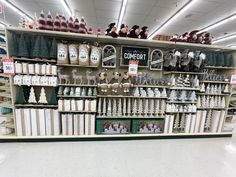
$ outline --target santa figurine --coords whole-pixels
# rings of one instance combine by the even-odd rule
[[[79,28],[78,33],[81,33],[86,34],[87,32],[86,23],[83,17],[82,17],[79,24]]]
[[[134,25],[129,32],[127,36],[127,37],[134,38],[138,38],[139,36],[140,31],[140,27],[138,25]]]
[[[180,35],[177,34],[173,35],[170,39],[170,41],[177,42],[177,41],[179,37],[179,36]]]
[[[53,30],[56,31],[60,31],[60,19],[58,14],[57,14],[54,20],[53,26]]]
[[[79,22],[78,18],[75,18],[74,23],[74,32],[78,33],[79,29]]]
[[[119,35],[121,37],[127,37],[128,27],[127,25],[123,24],[122,24],[120,28]]]
[[[188,32],[184,32],[186,33],[182,34],[182,42],[187,42],[188,36],[189,38],[189,33]]]
[[[205,44],[209,44],[208,45],[212,44],[212,41],[213,37],[209,34],[211,33],[206,32],[203,38],[203,42],[201,43]]]
[[[47,16],[46,23],[46,29],[51,30],[53,30],[53,21],[50,11],[49,11]]]
[[[93,34],[93,31],[91,27],[89,27],[87,31],[88,34]]]
[[[109,23],[108,29],[107,27],[105,35],[112,36],[114,38],[118,37],[118,33],[117,35],[116,30],[115,23],[111,23],[110,25]]]
[[[74,26],[73,17],[70,17],[68,23],[68,31],[70,32],[74,32],[75,31]]]
[[[200,30],[195,30],[189,33],[189,38],[188,36],[187,42],[192,43],[196,43],[197,41],[197,37],[198,39],[197,32]]]
[[[67,32],[67,22],[65,18],[64,13],[61,17],[60,23],[61,21],[60,26],[60,30],[64,32]]]
[[[41,11],[40,16],[38,20],[39,29],[46,29],[46,23],[45,16],[43,11]]]
[[[148,33],[148,27],[147,26],[144,26],[140,29],[142,29],[140,33],[139,32],[139,37],[142,39],[147,39]]]

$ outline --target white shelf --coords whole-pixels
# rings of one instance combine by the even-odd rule
[[[170,86],[156,85],[135,85],[132,87],[138,87],[143,88],[141,87],[146,88],[169,88]]]
[[[96,116],[96,118],[101,119],[115,119],[113,118],[118,119],[163,119],[166,117],[162,116],[145,116],[147,117],[141,116]]]
[[[186,90],[199,91],[200,89],[199,88],[185,87],[169,87],[169,89],[176,90]]]
[[[30,84],[32,85],[28,85],[22,84],[23,85],[13,84],[15,86],[27,86],[32,87],[30,86],[37,87],[56,87],[58,86],[46,85],[34,85]]]
[[[216,69],[229,70],[235,70],[236,68],[236,67],[230,67],[216,66],[206,66],[203,68],[210,69]]]
[[[229,96],[231,94],[226,94],[222,93],[218,94],[217,92],[217,94],[209,93],[195,93],[198,95],[204,95],[217,96]]]
[[[167,134],[163,133],[159,134],[121,134],[105,135],[107,134],[99,135],[77,135],[67,136],[63,135],[51,136],[17,136],[13,134],[2,136],[0,136],[0,139],[8,139],[17,140],[30,139],[34,140],[33,139],[37,140],[38,139],[74,139],[100,139],[119,138],[129,138],[127,139],[134,138],[148,138],[153,137],[151,138],[160,137],[180,137],[178,138],[185,137],[193,137],[197,136],[201,137],[208,136],[206,137],[215,136],[232,136],[232,132],[222,132],[218,133],[175,133]]]
[[[97,85],[93,85],[81,84],[82,85],[76,84],[58,84],[58,86],[71,87],[97,87]]]
[[[96,41],[99,43],[117,44],[126,45],[134,45],[146,47],[159,47],[170,48],[187,49],[185,48],[192,49],[198,49],[214,51],[217,50],[230,51],[234,51],[234,49],[229,47],[224,46],[212,45],[207,45],[190,43],[178,42],[167,41],[153,40],[140,39],[126,38],[119,37],[117,38],[113,38],[109,36],[99,35],[98,37],[97,35],[83,34],[67,32],[52,31],[48,30],[27,29],[17,28],[13,27],[9,27],[5,30],[17,33],[22,33],[22,32],[26,33],[35,34],[39,35],[52,36],[69,39],[74,40],[79,40],[83,41],[92,42]]]
[[[97,95],[97,97],[106,98],[129,98],[144,99],[167,99],[167,97],[148,97],[134,96],[119,95]]]
[[[225,110],[227,108],[216,108],[218,107],[211,108],[209,107],[205,108],[207,107],[203,108],[200,108],[202,107],[196,109],[201,110]]]
[[[199,72],[190,72],[176,71],[164,71],[163,73],[164,75],[171,74],[184,74],[188,75],[186,74],[193,75],[200,75],[205,73]]]
[[[166,103],[173,104],[195,104],[198,102],[186,101],[166,101]]]
[[[38,74],[24,73],[15,73],[15,75],[24,75],[37,76],[53,76],[57,77],[57,75],[51,74]]]
[[[43,108],[56,108],[59,106],[55,105],[50,105],[44,104],[46,105],[40,104],[15,104],[15,107],[28,107]]]
[[[75,111],[72,110],[68,111],[57,111],[60,113],[83,113],[92,114],[97,112],[95,111]]]
[[[210,83],[223,84],[230,84],[230,82],[226,81],[213,81],[207,80],[198,81],[201,83]]]
[[[57,95],[57,97],[64,98],[97,98],[97,96],[76,96],[62,95]]]
[[[11,57],[15,60],[18,61],[22,61],[37,62],[52,63],[56,63],[56,60],[52,59],[53,60],[48,59],[44,59],[34,58],[22,58],[24,57],[20,58],[16,57]]]
[[[94,66],[83,66],[75,64],[56,64],[57,66],[66,67],[75,67],[88,68],[98,68],[100,67]]]
[[[195,114],[197,112],[187,112],[183,111],[173,112],[167,112],[166,110],[166,114],[170,114],[183,113],[191,114]]]

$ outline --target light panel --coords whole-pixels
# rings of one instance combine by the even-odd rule
[[[72,16],[72,12],[67,2],[65,1],[67,0],[61,0],[61,3],[69,16]]]
[[[25,16],[25,17],[28,21],[32,21],[34,19],[32,17],[25,12],[19,8],[12,2],[8,0],[0,0],[0,2],[1,2],[8,7],[17,13],[21,16]]]
[[[214,44],[228,40],[236,38],[236,34],[234,34],[236,33],[232,34],[222,37],[218,38],[214,40],[213,41],[212,43]]]
[[[119,15],[117,26],[117,33],[119,31],[119,27],[121,26],[123,19],[124,15],[128,0],[122,0],[122,3]]]
[[[175,20],[184,12],[190,8],[193,4],[197,2],[197,0],[190,0],[186,3],[174,14],[161,25],[156,28],[150,35],[148,38],[148,39],[152,39],[154,37],[163,29]]]
[[[233,14],[229,16],[216,22],[217,23],[213,23],[213,24],[206,27],[200,30],[197,34],[201,33],[205,31],[210,31],[210,30],[222,25],[231,21],[235,19],[236,19],[236,14]]]

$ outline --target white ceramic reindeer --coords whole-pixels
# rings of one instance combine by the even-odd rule
[[[62,72],[62,68],[58,68],[58,71],[59,83],[62,84],[62,80],[65,80],[65,84],[70,84],[70,76],[67,74],[63,74]]]
[[[82,75],[78,75],[77,72],[78,72],[77,69],[73,69],[72,72],[72,77],[74,81],[74,84],[76,84],[78,79],[79,81],[80,79],[80,83],[78,84],[82,84],[83,80],[83,76]]]
[[[87,70],[86,73],[87,84],[90,85],[91,85],[91,81],[93,81],[93,85],[94,85],[98,84],[96,82],[96,76],[92,76],[91,73],[92,75],[92,70]]]

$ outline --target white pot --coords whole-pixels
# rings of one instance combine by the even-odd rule
[[[51,73],[51,64],[47,64],[46,67],[46,74],[50,75]]]
[[[22,64],[17,62],[15,62],[14,66],[15,64],[15,73],[22,73],[23,72],[22,69]]]
[[[35,74],[35,67],[34,69],[35,65],[33,64],[28,64],[28,70],[29,74]]]
[[[28,74],[28,63],[22,63],[23,72],[24,74]]]
[[[46,74],[46,64],[42,64],[41,67],[41,74]]]
[[[53,75],[57,75],[57,66],[55,65],[51,65],[51,74]]]
[[[35,66],[35,74],[41,74],[40,69],[40,67],[41,69],[40,64],[36,63]]]

